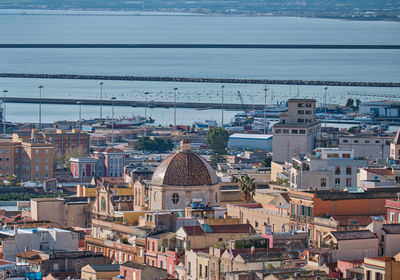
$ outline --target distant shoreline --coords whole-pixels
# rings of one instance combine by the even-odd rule
[[[377,22],[381,21],[388,22],[400,22],[400,17],[389,17],[385,16],[373,17],[367,17],[352,15],[338,17],[326,15],[306,15],[294,14],[264,13],[209,13],[177,12],[171,12],[127,10],[88,10],[62,9],[58,10],[50,9],[25,9],[21,8],[19,9],[0,9],[0,16],[133,16],[174,16],[197,17],[249,17],[260,18],[265,17],[288,18],[322,19],[353,21],[362,21]]]

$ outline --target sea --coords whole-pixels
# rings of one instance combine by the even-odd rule
[[[159,44],[319,44],[349,44],[400,45],[400,23],[381,21],[352,21],[329,19],[278,17],[215,16],[201,15],[158,13],[0,10],[0,44],[12,43],[27,44],[51,43],[122,44],[148,43]],[[400,82],[400,50],[310,49],[27,49],[2,48],[0,52],[0,73],[9,73],[86,74],[173,77],[235,78],[348,81]],[[173,88],[178,88],[177,102],[221,102],[221,84],[126,81],[104,81],[103,90],[105,100],[115,96],[119,100],[144,100],[143,92],[150,92],[148,100],[173,101]],[[42,97],[54,98],[98,99],[100,91],[99,80],[61,80],[0,78],[0,91],[8,90],[8,96],[19,97],[39,97],[38,85],[43,85]],[[347,87],[331,87],[327,88],[327,102],[344,104],[349,97],[364,101],[388,99],[396,100],[400,93],[399,88]],[[277,104],[291,98],[315,98],[319,102],[325,102],[324,86],[313,86],[268,85],[267,104]],[[226,84],[224,90],[224,103],[240,103],[239,92],[246,104],[264,104],[264,85]],[[78,120],[78,105],[42,105],[42,118],[45,123],[60,120]],[[8,122],[38,122],[38,104],[14,104],[8,103],[6,108]],[[177,124],[191,125],[194,121],[221,120],[221,110],[201,110],[177,108]],[[170,125],[173,121],[173,109],[149,108],[147,113],[156,120],[155,125]],[[116,116],[125,117],[144,114],[144,108],[120,107],[116,109]],[[87,119],[99,117],[99,107],[82,105],[82,118]],[[231,119],[237,112],[228,110],[224,114],[225,120]],[[111,116],[111,107],[104,107],[104,115]]]

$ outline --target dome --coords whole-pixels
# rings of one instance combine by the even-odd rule
[[[196,153],[187,149],[180,150],[182,151],[170,155],[159,165],[152,176],[151,185],[157,185],[190,186],[213,185],[218,183],[218,179],[213,168],[199,155]]]

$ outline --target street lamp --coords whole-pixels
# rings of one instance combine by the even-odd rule
[[[103,82],[101,82],[99,83],[100,87],[100,120],[101,122],[103,118],[102,117],[102,98],[103,94],[102,96],[103,90]]]
[[[223,127],[224,117],[224,87],[226,86],[222,85],[221,88],[221,93],[222,97],[220,98],[222,98],[221,103],[221,127]]]
[[[39,130],[41,130],[42,126],[41,114],[42,100],[42,90],[43,86],[38,86],[39,90],[39,96],[40,100],[39,107]]]
[[[145,92],[144,94],[145,98],[145,117],[144,132],[144,136],[146,135],[147,119],[147,95],[151,94],[149,92]]]
[[[178,88],[174,88],[174,125],[173,130],[177,129],[176,128],[176,97]]]
[[[325,94],[324,99],[325,99],[324,103],[325,102],[324,114],[325,128],[327,125],[327,91],[328,87],[325,87],[324,90],[325,90]]]
[[[6,134],[6,103],[5,99],[6,97],[6,93],[8,93],[8,91],[7,90],[3,90],[3,133]]]
[[[267,127],[266,116],[266,105],[267,93],[268,89],[266,84],[265,86],[264,91],[264,134],[266,134]]]
[[[111,98],[112,104],[112,144],[111,146],[113,149],[114,145],[114,101],[116,98],[117,97],[113,97]]]
[[[79,101],[76,103],[79,107],[79,115],[78,128],[81,129],[81,107],[82,103],[83,102]]]

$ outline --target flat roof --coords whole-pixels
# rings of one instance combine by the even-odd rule
[[[249,134],[239,133],[235,133],[231,135],[230,134],[229,138],[244,139],[255,139],[268,140],[272,138],[274,136],[270,134]]]

